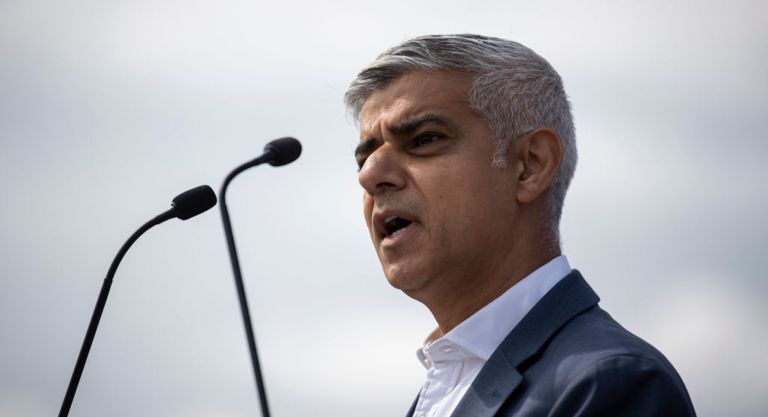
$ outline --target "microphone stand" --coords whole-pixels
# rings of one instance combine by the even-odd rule
[[[230,257],[242,315],[256,386],[257,392],[260,402],[262,417],[270,417],[266,393],[257,351],[254,334],[238,257],[228,210],[226,200],[226,194],[229,184],[238,174],[247,169],[268,161],[272,158],[271,152],[266,152],[265,154],[234,169],[225,179],[219,193],[220,209]]]
[[[137,239],[149,229],[159,224],[176,216],[176,210],[173,208],[150,220],[133,233],[119,250],[110,267],[102,285],[85,337],[58,416],[61,417],[67,417],[79,383],[103,311],[108,297],[115,273],[121,261],[128,250]]]
[[[172,208],[148,221],[132,234],[119,250],[112,263],[105,278],[96,303],[84,340],[59,413],[59,417],[67,417],[77,389],[91,347],[103,312],[116,271],[121,261],[134,242],[142,235],[151,228],[172,218],[177,217],[182,220],[191,218],[213,207],[216,203],[216,197],[212,189],[207,184],[189,190],[175,197],[172,203]]]

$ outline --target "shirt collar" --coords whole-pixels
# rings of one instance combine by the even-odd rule
[[[456,345],[466,353],[487,361],[503,340],[534,306],[554,285],[572,271],[566,257],[561,255],[557,257],[540,267],[508,289],[498,297],[466,319],[446,334],[432,342],[428,342],[416,352],[421,363],[428,368],[432,365],[423,351],[433,345],[443,345],[446,341]]]

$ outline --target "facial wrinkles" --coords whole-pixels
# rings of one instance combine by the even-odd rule
[[[390,126],[397,122],[398,117],[388,117],[388,112],[381,112],[378,118],[373,121],[363,138],[376,138],[378,143],[376,147],[369,155],[362,169],[367,170],[390,170],[389,174],[380,172],[373,175],[381,176],[376,181],[387,182],[391,181],[397,183],[380,187],[376,186],[372,193],[366,192],[365,196],[366,214],[372,236],[375,242],[382,240],[373,222],[373,214],[391,213],[417,223],[423,221],[423,212],[416,196],[411,188],[415,185],[409,179],[409,168],[399,148],[398,138],[392,134]]]
[[[396,160],[401,157],[394,154],[397,150],[393,149],[393,145],[388,143],[380,146],[369,157],[364,165],[364,169],[377,170],[397,170],[387,175],[379,174],[382,182],[393,181],[400,185],[384,185],[375,189],[373,193],[365,192],[365,201],[369,206],[367,216],[371,217],[370,222],[374,213],[392,212],[411,221],[420,222],[423,218],[423,212],[417,198],[412,189],[415,185],[410,179],[409,167]],[[400,178],[390,178],[396,175]]]
[[[373,140],[374,144],[365,156],[365,161],[361,167],[361,171],[364,169],[369,170],[392,169],[392,167],[371,166],[371,164],[388,164],[396,161],[382,161],[381,158],[397,158],[398,138],[392,133],[391,128],[401,117],[403,105],[399,99],[393,103],[385,96],[383,97],[375,93],[365,105],[361,113],[361,120],[371,120],[363,125],[361,131],[361,143],[366,141]]]
[[[466,105],[465,99],[436,100],[438,96],[445,95],[446,91],[433,91],[425,85],[421,88],[404,90],[395,86],[395,90],[385,90],[374,93],[365,104],[361,112],[361,120],[363,124],[361,131],[361,141],[374,139],[377,143],[368,155],[362,169],[392,169],[403,170],[393,175],[402,175],[404,183],[402,188],[373,190],[373,194],[366,193],[366,202],[370,208],[369,217],[374,212],[380,212],[386,210],[399,210],[424,221],[421,207],[429,202],[418,203],[418,199],[442,200],[442,193],[434,195],[434,189],[429,192],[422,190],[418,181],[409,181],[414,174],[423,180],[425,175],[438,177],[426,183],[434,185],[435,181],[441,185],[438,190],[448,186],[432,165],[426,172],[417,171],[421,169],[396,159],[408,157],[400,154],[398,138],[392,131],[394,126],[409,118],[418,117],[422,112],[439,114],[445,111],[452,113],[444,106]],[[382,163],[386,166],[370,165]],[[434,200],[432,205],[439,202]],[[395,158],[385,160],[382,158]]]

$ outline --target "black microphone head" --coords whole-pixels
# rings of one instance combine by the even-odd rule
[[[216,205],[217,198],[213,190],[207,185],[202,185],[189,190],[177,196],[172,201],[174,212],[179,219],[184,220],[188,219],[204,212]]]
[[[297,159],[301,154],[302,148],[301,144],[297,139],[290,137],[285,137],[279,139],[273,140],[264,147],[264,152],[271,154],[268,163],[273,166],[280,166],[288,164]]]

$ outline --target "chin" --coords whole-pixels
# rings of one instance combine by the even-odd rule
[[[390,265],[384,267],[384,273],[389,283],[395,288],[406,291],[418,285],[418,280],[417,275],[413,273],[413,271],[401,265]]]
[[[417,300],[421,300],[420,294],[423,292],[429,281],[426,274],[406,269],[408,268],[389,266],[391,267],[385,268],[385,276],[392,287],[402,291],[408,296]]]

